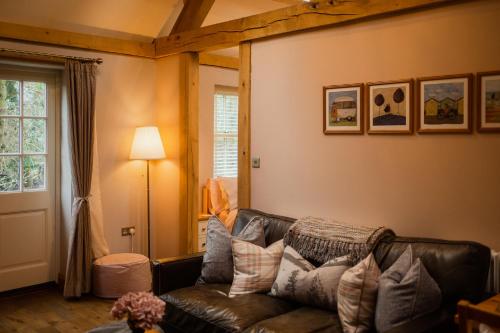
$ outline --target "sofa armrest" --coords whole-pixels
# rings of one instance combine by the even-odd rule
[[[203,260],[203,253],[194,253],[196,254],[160,259],[152,260],[153,289],[154,295],[161,295],[169,291],[194,285],[196,281],[201,274],[201,268]]]
[[[436,311],[418,318],[414,319],[411,321],[395,327],[383,333],[440,333],[457,332],[457,326],[454,324],[453,315],[448,311],[444,308],[442,308]]]

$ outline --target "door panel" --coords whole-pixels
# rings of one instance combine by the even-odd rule
[[[0,249],[0,291],[13,289],[55,280],[55,231],[56,183],[56,161],[58,154],[56,120],[59,116],[56,104],[56,74],[42,69],[30,69],[18,67],[6,67],[0,64]]]

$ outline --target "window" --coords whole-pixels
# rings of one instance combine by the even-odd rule
[[[24,192],[38,190],[44,190],[46,186],[46,166],[47,116],[47,90],[46,83],[0,78],[0,192]]]
[[[214,170],[214,177],[237,177],[238,173],[238,96],[236,88],[224,87],[216,87],[216,91],[214,97]]]

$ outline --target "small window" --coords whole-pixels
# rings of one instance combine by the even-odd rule
[[[45,190],[46,186],[46,160],[47,150],[46,146],[47,134],[47,113],[46,104],[47,92],[46,83],[4,79],[0,78],[0,192],[19,192]]]
[[[214,169],[214,177],[237,177],[238,173],[238,94],[236,88],[226,87],[218,87],[217,85],[214,97]]]

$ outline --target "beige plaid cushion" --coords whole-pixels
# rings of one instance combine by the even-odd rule
[[[276,277],[281,259],[284,249],[283,240],[278,241],[265,248],[253,244],[248,242],[233,238],[232,243],[234,270],[234,277],[232,285],[230,289],[229,297],[233,297],[239,295],[252,293],[265,292],[269,291]]]
[[[371,254],[355,266],[345,271],[340,280],[337,297],[338,301],[338,312],[343,328],[344,333],[355,333],[372,332],[374,325],[374,318],[378,289],[378,283],[381,273],[373,255]]]

